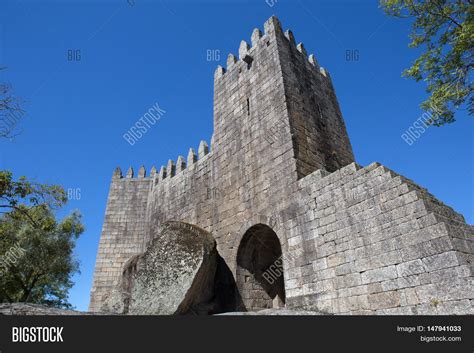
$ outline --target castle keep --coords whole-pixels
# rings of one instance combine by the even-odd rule
[[[474,313],[473,256],[474,227],[466,224],[462,216],[410,180],[377,163],[361,168],[355,160],[329,73],[318,65],[315,55],[308,55],[303,44],[297,44],[291,31],[283,31],[277,17],[272,17],[264,24],[264,34],[258,28],[253,31],[250,45],[242,40],[237,57],[229,54],[226,69],[218,66],[214,79],[214,133],[210,146],[201,141],[197,154],[191,148],[186,159],[181,156],[158,171],[154,167],[148,177],[143,166],[136,177],[130,168],[124,177],[118,168],[113,175],[99,247],[89,310],[99,311],[104,298],[117,282],[127,259],[143,250],[150,241],[150,229],[166,221],[180,221],[196,225],[212,233],[216,240],[218,250],[232,272],[245,309],[254,310],[278,306],[345,314],[455,314]]]

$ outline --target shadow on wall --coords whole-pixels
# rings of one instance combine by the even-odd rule
[[[218,254],[217,263],[217,267],[214,286],[214,301],[215,305],[212,312],[209,314],[217,314],[226,312],[245,311],[245,307],[237,287],[233,274],[223,258]]]

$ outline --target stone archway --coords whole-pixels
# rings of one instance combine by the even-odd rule
[[[257,224],[248,229],[241,240],[237,253],[237,262],[236,277],[237,287],[245,310],[250,311],[254,311],[268,308],[283,307],[285,302],[285,296],[283,266],[282,251],[280,242],[276,234],[269,226],[262,224]]]

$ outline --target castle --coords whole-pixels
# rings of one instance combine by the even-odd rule
[[[196,225],[212,233],[216,240],[218,250],[232,272],[246,311],[281,306],[340,314],[474,314],[473,255],[474,227],[466,224],[463,217],[410,180],[377,163],[362,167],[356,163],[329,73],[319,65],[314,55],[308,55],[303,44],[297,44],[291,31],[283,31],[278,19],[272,16],[264,25],[264,34],[258,28],[253,31],[250,45],[241,41],[238,58],[231,54],[227,57],[227,68],[217,67],[214,78],[214,132],[210,147],[202,140],[197,154],[191,148],[186,159],[181,156],[147,176],[144,167],[140,168],[136,177],[131,167],[124,178],[119,168],[113,174],[99,247],[89,310],[99,311],[104,297],[114,286],[121,275],[123,264],[132,256],[142,251],[150,240],[149,229],[168,220],[181,221]]]

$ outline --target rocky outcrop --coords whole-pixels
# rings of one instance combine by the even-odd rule
[[[141,315],[201,314],[206,314],[214,312],[216,304],[214,290],[216,283],[216,273],[219,257],[216,248],[216,243],[211,234],[195,226],[179,222],[167,222],[153,230],[152,239],[145,252],[129,259],[124,266],[121,280],[119,284],[105,300],[100,311],[106,312]]]
[[[230,312],[218,314],[224,316],[312,316],[329,315],[326,313],[316,311],[304,310],[293,309],[279,308],[268,308],[270,309],[265,309],[257,311],[235,312]]]
[[[98,313],[74,311],[76,310],[63,309],[55,308],[37,304],[23,303],[17,302],[19,303],[6,303],[0,304],[0,315],[93,315]]]
[[[0,304],[0,315],[22,315],[26,316],[37,315],[52,315],[56,316],[67,315],[101,315],[101,313],[84,312],[65,309],[59,309],[37,304],[21,303],[8,303],[4,304]],[[241,312],[226,312],[217,315],[234,316],[303,316],[326,315],[328,314],[315,311],[303,310],[294,310],[282,308],[277,309],[267,309],[259,311]]]

